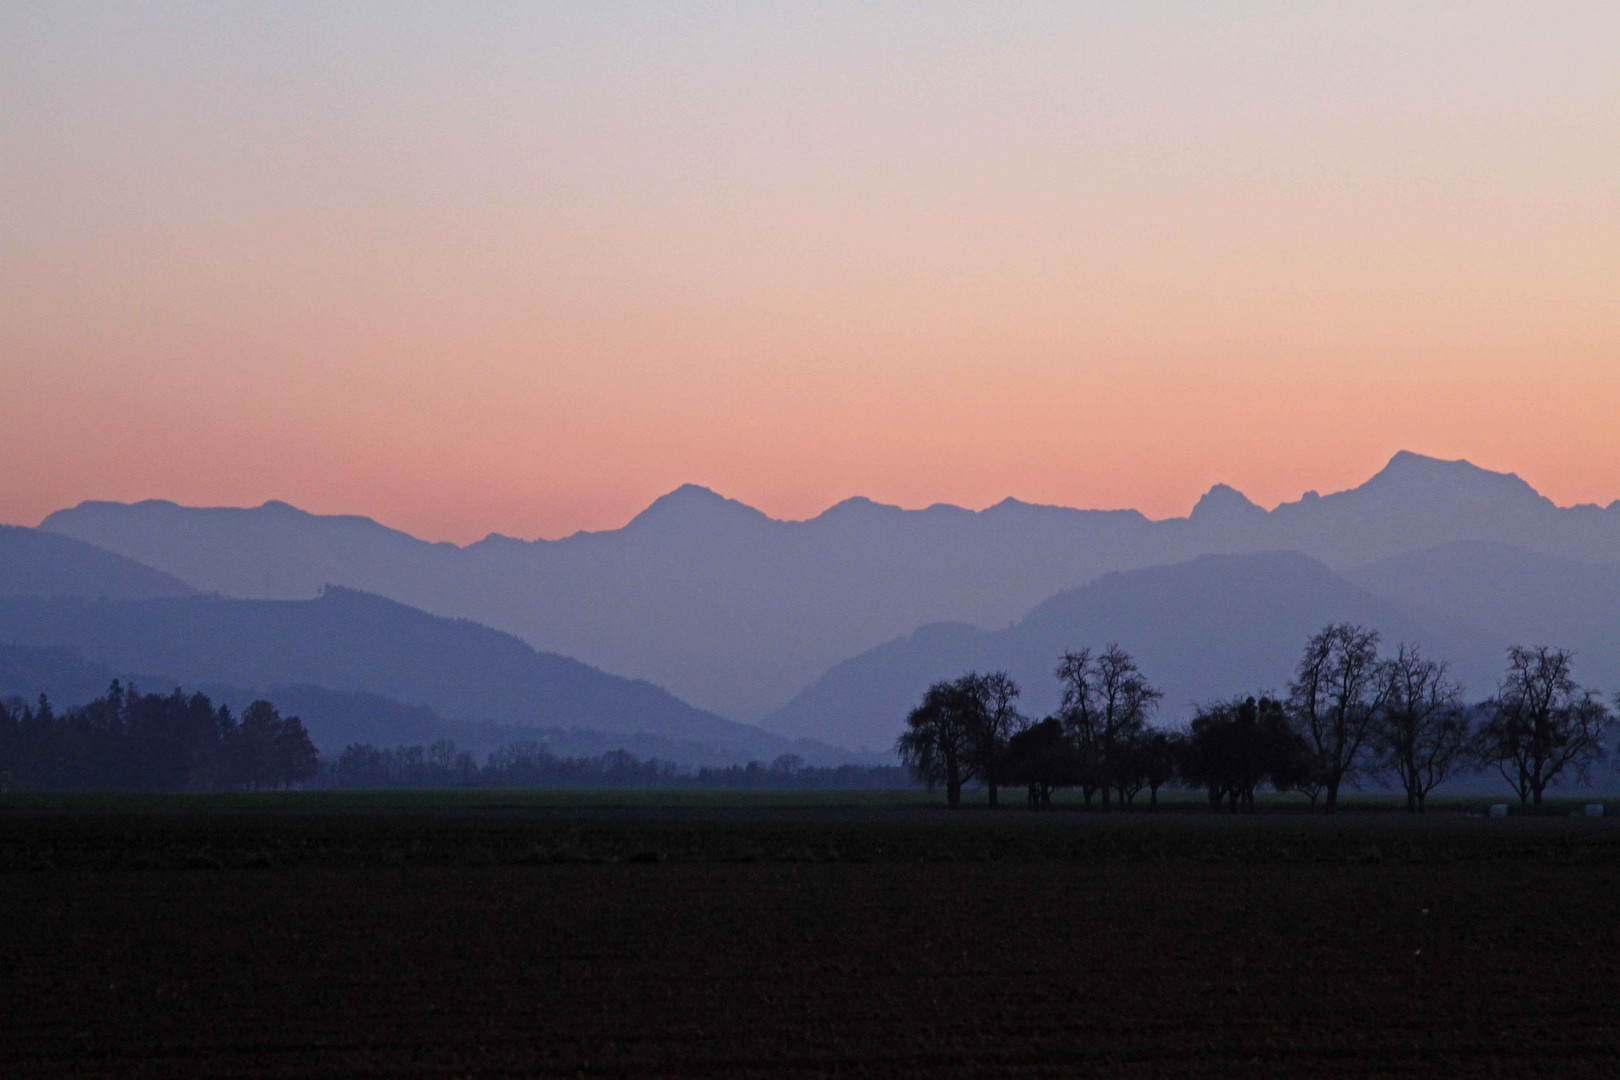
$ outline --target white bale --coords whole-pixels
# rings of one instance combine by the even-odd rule
[[[1604,807],[1601,803],[1599,804],[1586,804],[1584,809],[1586,817],[1603,817]]]
[[[1492,804],[1489,808],[1488,813],[1490,817],[1506,817],[1508,813],[1508,805],[1504,803]]]

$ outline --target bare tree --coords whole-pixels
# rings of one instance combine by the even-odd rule
[[[1004,671],[997,671],[984,675],[969,673],[956,683],[971,703],[968,732],[968,751],[975,771],[986,786],[989,806],[994,809],[998,804],[998,789],[1002,782],[1009,740],[1029,725],[1028,721],[1013,705],[1020,693],[1017,683]]]
[[[907,731],[899,737],[896,748],[903,764],[931,790],[942,783],[946,789],[948,807],[959,807],[962,786],[977,774],[972,740],[978,704],[972,692],[960,680],[936,682],[926,692],[922,701],[907,717]]]
[[[1104,652],[1094,657],[1089,649],[1064,654],[1055,673],[1064,684],[1060,717],[1081,758],[1082,790],[1088,807],[1094,791],[1101,791],[1103,810],[1109,810],[1113,771],[1121,765],[1125,747],[1142,732],[1150,715],[1164,695],[1145,680],[1133,658],[1116,644],[1109,644]]]
[[[1323,813],[1335,813],[1340,789],[1345,780],[1353,780],[1361,769],[1363,752],[1389,687],[1377,653],[1378,633],[1353,624],[1330,624],[1307,642],[1295,680],[1290,686],[1289,708],[1312,754],[1316,775],[1307,787],[1314,808],[1319,794],[1325,794]]]
[[[1509,651],[1509,668],[1491,705],[1491,716],[1476,737],[1476,750],[1482,762],[1495,765],[1515,790],[1524,804],[1542,805],[1544,789],[1566,770],[1580,780],[1588,779],[1591,765],[1605,756],[1604,740],[1613,722],[1607,706],[1594,691],[1582,687],[1572,679],[1573,652],[1562,648],[1513,646]]]
[[[446,738],[441,738],[432,743],[426,750],[426,760],[431,767],[447,771],[451,766],[456,754],[456,745],[454,741]]]
[[[1418,646],[1400,643],[1396,657],[1385,665],[1386,689],[1383,707],[1377,715],[1370,741],[1380,766],[1397,776],[1407,795],[1407,812],[1424,813],[1428,796],[1464,758],[1469,746],[1469,725],[1466,711],[1461,702],[1462,688],[1447,677],[1447,664],[1423,658]]]

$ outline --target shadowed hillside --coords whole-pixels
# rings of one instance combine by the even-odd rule
[[[695,767],[736,765],[745,755],[729,744],[665,737],[645,732],[617,732],[578,728],[520,726],[446,719],[425,705],[407,705],[379,694],[331,690],[318,686],[276,684],[250,690],[217,682],[183,687],[200,691],[238,713],[254,700],[266,697],[286,715],[299,717],[321,754],[334,758],[351,743],[371,743],[379,746],[424,745],[446,738],[480,759],[489,752],[521,742],[539,742],[558,757],[596,757],[620,749],[645,760],[656,759]],[[43,693],[58,710],[83,705],[104,694],[113,679],[142,692],[167,692],[181,681],[161,674],[120,671],[87,662],[71,649],[33,647],[0,643],[0,699],[17,698],[30,703]],[[814,747],[794,747],[800,757],[843,760],[852,756]]]
[[[785,735],[812,731],[850,746],[889,747],[902,729],[905,716],[930,683],[973,669],[1008,669],[1024,689],[1023,712],[1040,717],[1058,707],[1058,684],[1052,672],[1062,652],[1117,642],[1138,659],[1147,678],[1166,693],[1160,718],[1174,724],[1186,718],[1193,703],[1283,687],[1292,675],[1307,636],[1331,621],[1359,622],[1380,630],[1389,646],[1402,639],[1421,642],[1437,657],[1466,644],[1456,674],[1482,692],[1494,675],[1495,654],[1463,640],[1438,638],[1402,611],[1338,576],[1321,564],[1294,552],[1203,557],[1185,563],[1112,574],[1047,600],[1013,626],[993,633],[959,625],[933,625],[835,666],[764,724]]]
[[[201,597],[139,601],[0,599],[0,641],[74,650],[88,662],[110,671],[150,673],[186,687],[225,686],[258,693],[277,686],[314,687],[342,693],[373,695],[424,707],[449,720],[527,728],[561,728],[629,735],[640,733],[702,749],[704,760],[766,760],[793,751],[810,760],[840,759],[845,756],[824,746],[805,746],[695,709],[654,685],[617,678],[565,657],[536,652],[514,637],[465,621],[442,619],[374,596],[333,587],[316,600],[268,602]]]
[[[1578,678],[1606,688],[1620,688],[1620,563],[1590,564],[1501,544],[1462,542],[1383,560],[1349,573],[1346,577],[1370,591],[1400,605],[1435,630],[1487,638],[1504,650],[1509,643],[1548,644],[1575,649]]]
[[[140,599],[190,595],[196,591],[177,577],[66,535],[41,530],[0,525],[0,596],[75,597],[119,599]]]

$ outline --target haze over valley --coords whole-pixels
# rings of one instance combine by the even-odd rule
[[[1165,691],[1164,720],[1182,722],[1195,704],[1240,691],[1278,690],[1290,677],[1303,638],[1329,621],[1357,621],[1446,658],[1472,695],[1489,695],[1510,642],[1551,642],[1577,650],[1583,680],[1606,686],[1620,681],[1620,506],[1559,508],[1514,476],[1403,452],[1358,488],[1262,509],[1225,485],[1210,490],[1187,517],[1155,521],[1135,511],[1089,511],[1005,501],[978,512],[942,505],[908,511],[854,497],[807,521],[780,521],[693,484],[669,493],[620,529],[531,542],[496,536],[468,546],[424,542],[364,518],[315,516],[278,502],[251,509],[89,502],[49,515],[38,528],[0,530],[0,642],[67,655],[98,672],[222,688],[227,699],[273,688],[311,693],[311,730],[323,746],[390,731],[453,735],[479,746],[522,730],[549,730],[552,741],[598,752],[620,742],[671,760],[714,764],[795,753],[812,762],[886,760],[907,709],[930,683],[968,669],[1007,668],[1025,688],[1027,710],[1037,716],[1056,708],[1055,658],[1066,649],[1119,641]],[[33,694],[25,662],[13,655],[0,692]]]

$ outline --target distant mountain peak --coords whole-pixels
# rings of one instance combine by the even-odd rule
[[[480,540],[467,547],[472,548],[482,546],[492,547],[525,548],[531,546],[531,542],[499,532],[490,532]]]
[[[1469,464],[1461,459],[1443,459],[1403,449],[1395,452],[1385,466],[1385,471],[1395,469],[1417,467],[1428,465]]]
[[[1465,476],[1479,477],[1483,476],[1519,479],[1516,475],[1495,472],[1483,468],[1463,459],[1444,459],[1405,450],[1395,453],[1381,470],[1368,480],[1364,486],[1416,478],[1447,478],[1454,479]]]
[[[1463,459],[1447,460],[1403,450],[1396,453],[1380,471],[1354,491],[1360,492],[1405,491],[1428,494],[1444,489],[1454,493],[1544,504],[1549,508],[1555,505],[1516,474],[1489,470]]]
[[[902,511],[900,507],[878,502],[865,496],[852,496],[832,505],[811,520],[835,520],[880,515],[890,515]]]
[[[1362,486],[1391,483],[1420,478],[1455,478],[1466,475],[1508,475],[1492,473],[1463,459],[1443,459],[1406,450],[1396,452],[1382,468]]]
[[[651,526],[679,526],[689,524],[706,524],[721,520],[759,522],[766,522],[770,520],[764,513],[739,501],[725,497],[702,485],[686,483],[657,499],[630,521],[626,528],[645,528]]]
[[[1223,483],[1218,483],[1211,487],[1199,500],[1191,512],[1190,520],[1238,520],[1264,516],[1267,512],[1233,487]]]

